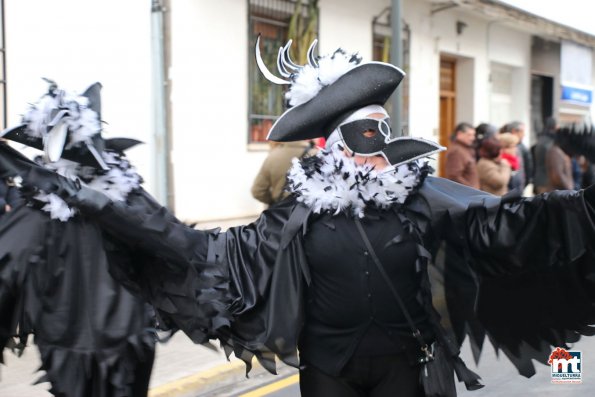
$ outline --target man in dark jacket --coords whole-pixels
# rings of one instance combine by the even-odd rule
[[[519,142],[517,146],[517,155],[520,161],[520,166],[519,170],[521,175],[522,183],[523,188],[533,181],[533,162],[531,154],[528,148],[524,145],[523,140],[524,139],[526,126],[523,122],[515,121],[508,124],[508,131],[518,138]]]
[[[479,189],[479,179],[476,164],[476,156],[474,146],[476,131],[469,123],[464,122],[457,125],[453,134],[451,143],[446,154],[445,175],[446,178],[462,184],[468,186]]]

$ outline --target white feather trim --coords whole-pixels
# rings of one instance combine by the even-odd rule
[[[46,203],[42,208],[43,211],[49,212],[51,219],[58,219],[63,222],[65,222],[72,217],[76,215],[77,211],[78,210],[70,208],[64,200],[55,194],[52,193],[48,194],[44,192],[39,192],[34,198],[39,201]]]
[[[88,98],[79,95],[74,93],[70,93],[60,90],[56,90],[56,95],[52,95],[46,94],[36,103],[32,105],[23,116],[23,123],[28,125],[26,133],[35,137],[41,137],[47,134],[47,129],[48,123],[52,121],[51,118],[53,110],[68,110],[70,115],[65,118],[65,121],[71,134],[67,146],[71,146],[80,142],[84,142],[89,141],[91,137],[101,131],[101,125],[98,114],[88,107]]]
[[[112,201],[124,201],[130,192],[139,187],[142,182],[142,178],[130,164],[126,158],[116,153],[110,152],[103,152],[102,156],[106,163],[111,168],[106,173],[97,174],[98,171],[90,167],[84,167],[77,163],[68,160],[62,159],[56,162],[43,164],[46,168],[53,170],[63,176],[73,180],[82,179],[83,183],[88,187],[106,194]],[[77,214],[77,210],[69,207],[67,203],[58,196],[52,193],[48,194],[42,191],[37,194],[34,199],[46,203],[41,209],[49,213],[51,218],[66,221]]]
[[[89,187],[102,192],[108,196],[112,201],[124,201],[132,190],[137,189],[142,182],[142,178],[130,164],[126,158],[123,158],[117,154],[112,152],[103,152],[103,158],[110,169],[106,174],[98,176],[88,183]]]
[[[286,94],[286,98],[290,106],[297,106],[309,101],[319,93],[321,89],[334,83],[340,77],[356,66],[362,61],[356,54],[348,55],[340,49],[333,53],[319,58],[317,62],[319,66],[315,68],[308,64],[303,66],[292,79],[292,83],[289,90]]]
[[[288,182],[289,190],[297,195],[297,199],[311,208],[314,213],[319,213],[329,211],[337,214],[349,210],[354,216],[363,217],[365,209],[369,204],[384,209],[396,204],[402,204],[413,190],[422,181],[422,174],[418,160],[379,172],[369,165],[357,165],[352,158],[345,156],[339,145],[335,145],[332,149],[319,152],[316,156],[317,165],[311,169],[304,169],[304,162],[294,158],[293,164],[288,174]]]

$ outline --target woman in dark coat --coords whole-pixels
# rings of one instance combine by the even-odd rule
[[[387,113],[382,107],[405,75],[397,67],[379,62],[361,63],[359,58],[340,51],[315,60],[311,47],[308,65],[298,66],[290,62],[287,46],[280,52],[279,71],[289,82],[265,70],[257,50],[257,60],[266,77],[277,84],[291,84],[288,97],[291,108],[278,119],[268,137],[277,142],[327,137],[327,148],[314,157],[295,162],[288,175],[290,197],[264,212],[254,223],[226,230],[197,231],[181,224],[164,208],[149,210],[134,198],[118,203],[96,191],[42,170],[32,170],[23,176],[26,184],[58,195],[99,224],[114,239],[144,256],[120,263],[119,279],[135,286],[156,309],[162,325],[181,329],[198,344],[218,337],[227,351],[250,363],[253,355],[273,373],[276,358],[300,368],[300,384],[303,396],[455,396],[454,374],[472,390],[479,388],[478,376],[466,368],[457,351],[467,329],[475,350],[481,348],[486,332],[526,377],[534,373],[532,358],[544,359],[551,346],[561,346],[589,330],[595,319],[592,295],[595,233],[591,205],[595,199],[592,189],[526,198],[501,198],[430,175],[426,157],[444,149],[432,142],[409,137],[391,138]],[[431,297],[428,268],[444,245],[458,254],[445,275],[451,304],[459,305],[452,339],[442,327]],[[477,312],[468,297],[477,300]]]

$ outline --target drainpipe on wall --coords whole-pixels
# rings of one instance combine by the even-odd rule
[[[170,89],[166,75],[166,65],[169,64],[168,60],[169,50],[166,38],[167,28],[165,21],[165,15],[169,10],[169,0],[151,0],[151,47],[152,69],[152,111],[153,115],[152,134],[154,145],[154,158],[152,170],[155,182],[155,198],[162,204],[173,210],[174,201],[171,177],[169,119],[169,104],[167,100]]]
[[[403,68],[402,43],[402,25],[401,27],[402,13],[401,0],[391,0],[391,20],[392,36],[390,53],[391,55],[391,63],[399,68]],[[395,91],[391,98],[392,104],[392,124],[393,136],[402,136],[402,83]]]

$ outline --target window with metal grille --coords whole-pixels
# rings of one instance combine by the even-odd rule
[[[372,22],[373,44],[373,60],[390,63],[390,51],[392,35],[390,20],[390,14],[391,8],[387,7],[381,13],[374,17]],[[409,78],[405,77],[400,85],[402,92],[402,104],[401,121],[403,134],[408,136],[409,116]],[[410,47],[410,32],[407,24],[403,23],[402,39],[403,65],[396,65],[408,75],[409,73]],[[385,105],[387,112],[392,115],[392,101],[389,100]]]
[[[288,87],[272,84],[261,75],[254,61],[253,54],[257,36],[261,34],[261,54],[264,62],[271,71],[276,71],[276,60],[279,47],[284,46],[289,39],[293,40],[291,51],[292,58],[299,64],[304,64],[307,50],[310,44],[318,35],[318,0],[248,0],[249,26],[249,59],[248,143],[264,142],[268,133],[274,122],[285,109],[284,94]]]

